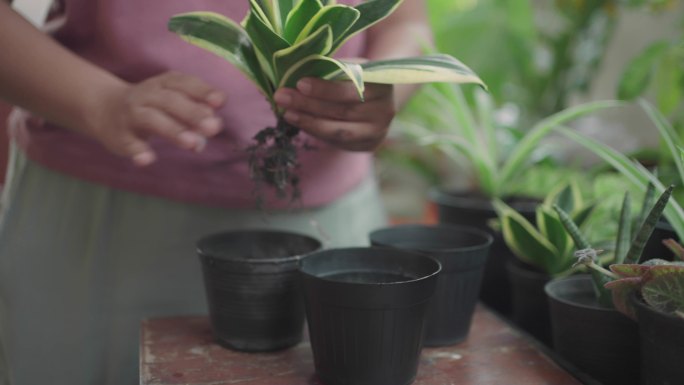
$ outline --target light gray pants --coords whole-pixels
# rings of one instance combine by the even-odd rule
[[[26,160],[20,154],[7,187],[9,192],[0,221],[0,360],[4,349],[7,370],[0,362],[0,384],[9,377],[11,385],[133,385],[138,383],[138,334],[141,319],[147,317],[206,313],[199,261],[195,254],[194,243],[202,236],[224,230],[250,228],[275,228],[310,234],[320,239],[327,238],[327,246],[367,245],[367,232],[387,224],[374,180],[369,179],[355,190],[333,204],[319,209],[271,213],[268,217],[258,211],[221,209],[184,204],[111,189],[65,176]]]

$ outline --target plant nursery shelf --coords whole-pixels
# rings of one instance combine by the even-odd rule
[[[293,348],[273,353],[241,353],[225,349],[214,343],[207,317],[177,317],[144,320],[142,324],[140,360],[141,385],[226,385],[230,384],[251,385],[324,385],[315,378],[312,354],[308,343],[304,342]],[[466,342],[447,347],[423,349],[418,375],[413,385],[483,384],[494,385],[534,385],[538,384],[571,385],[582,384],[576,378],[558,366],[527,337],[500,319],[485,307],[478,306],[474,315],[472,328]]]

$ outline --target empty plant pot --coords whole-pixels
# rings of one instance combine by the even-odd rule
[[[545,289],[549,299],[552,325],[554,350],[561,356],[573,364],[579,369],[605,385],[639,385],[640,372],[639,368],[640,354],[637,323],[615,310],[600,306],[595,296],[592,280],[589,275],[579,275],[552,281],[547,284]]]
[[[404,225],[376,230],[369,235],[373,246],[394,248],[418,252],[433,257],[439,261],[442,266],[442,271],[439,276],[436,292],[428,310],[424,344],[428,346],[441,346],[454,344],[463,341],[468,334],[472,318],[478,298],[483,272],[489,249],[494,239],[487,233],[470,227],[449,225],[428,226],[424,225]]]
[[[311,237],[289,232],[263,230],[247,230],[220,233],[201,239],[197,244],[197,250],[201,261],[212,327],[217,342],[223,346],[243,351],[269,351],[291,347],[302,340],[304,312],[298,280],[299,261],[303,255],[321,249],[321,242]]]
[[[405,251],[374,248],[347,248],[321,251],[309,255],[303,259],[301,267],[301,280],[304,293],[311,344],[317,374],[325,385],[407,385],[415,379],[421,350],[425,317],[429,301],[435,291],[440,264],[431,257]]]

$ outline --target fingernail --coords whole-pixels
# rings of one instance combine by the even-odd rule
[[[198,139],[199,139],[194,149],[195,152],[202,152],[205,148],[207,144],[207,139],[203,137],[199,137]]]
[[[209,135],[213,135],[217,133],[221,130],[222,126],[222,122],[221,118],[217,117],[209,117],[199,121],[198,128],[205,134]]]
[[[144,152],[134,155],[132,159],[135,164],[139,166],[146,166],[154,162],[155,158],[155,157],[154,153],[147,151],[148,152]]]
[[[300,118],[299,114],[289,111],[288,111],[284,114],[284,118],[289,122],[294,123],[298,122]]]
[[[276,93],[275,98],[274,98],[277,104],[284,106],[288,106],[291,104],[292,98],[290,95],[280,92],[282,93]]]
[[[206,99],[207,103],[215,107],[217,107],[224,103],[224,94],[218,91],[214,91],[207,95]]]
[[[312,85],[310,80],[304,79],[300,80],[297,84],[297,89],[304,94],[308,94],[310,93],[312,89]]]
[[[182,146],[188,148],[195,148],[198,144],[199,141],[201,137],[197,134],[189,131],[184,131],[178,135],[178,139]]]

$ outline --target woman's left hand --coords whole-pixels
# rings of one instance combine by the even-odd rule
[[[347,81],[332,81],[313,78],[303,78],[297,84],[296,89],[282,88],[275,93],[275,100],[278,106],[286,110],[284,117],[286,121],[313,136],[344,150],[355,151],[371,151],[378,147],[387,134],[390,124],[396,112],[392,85],[366,83],[364,93],[365,101],[361,101],[353,84]]]

